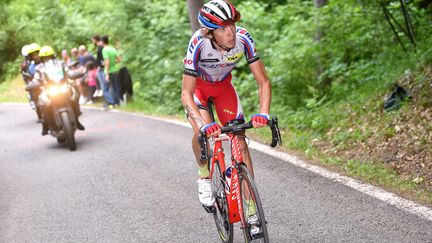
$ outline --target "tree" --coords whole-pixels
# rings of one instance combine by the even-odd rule
[[[320,18],[320,13],[319,9],[326,5],[327,4],[327,0],[313,0],[314,4],[314,5],[317,9],[317,14],[315,18],[316,24],[315,41],[318,42],[318,46],[324,33],[321,27]],[[317,56],[317,63],[318,67],[317,74],[319,78],[324,71],[324,69],[321,58],[322,53],[318,53]],[[322,82],[323,86],[329,86],[331,83],[331,79],[329,78],[325,78]]]
[[[200,26],[197,19],[197,15],[200,8],[203,6],[204,2],[203,0],[187,0],[188,7],[189,17],[191,28],[191,29],[193,33],[200,28]]]

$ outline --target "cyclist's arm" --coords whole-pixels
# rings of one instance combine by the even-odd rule
[[[261,60],[257,60],[249,65],[250,68],[258,85],[259,96],[260,104],[260,113],[267,114],[270,112],[271,96],[272,91],[271,90],[271,84],[268,78],[265,68],[264,64]]]
[[[194,121],[198,128],[202,127],[205,123],[204,120],[200,114],[199,110],[196,104],[195,104],[193,96],[196,84],[196,77],[184,74],[183,76],[182,89],[181,100],[182,98],[182,103],[186,111],[190,118]]]

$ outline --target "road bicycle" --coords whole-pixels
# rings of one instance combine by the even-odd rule
[[[219,137],[207,138],[205,132],[201,131],[199,136],[199,140],[201,148],[201,160],[209,160],[210,178],[211,176],[213,194],[215,198],[214,206],[209,207],[204,205],[206,211],[213,214],[220,240],[225,243],[229,243],[233,242],[233,223],[240,222],[245,242],[269,242],[265,217],[261,202],[255,182],[243,159],[239,142],[239,137],[244,135],[245,130],[253,128],[252,122],[242,123],[236,120],[230,122],[221,128],[222,133]],[[278,144],[282,144],[277,117],[272,117],[269,121],[269,126],[272,132],[272,141],[270,146],[274,147]],[[231,150],[231,165],[226,168],[225,161],[225,155],[222,144],[225,141],[229,141]],[[254,217],[254,224],[250,224],[251,217]],[[210,108],[210,115],[214,121],[213,113]],[[213,145],[213,150],[209,150],[209,144]]]

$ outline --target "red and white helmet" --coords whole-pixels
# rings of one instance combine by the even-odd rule
[[[223,27],[229,26],[240,20],[241,15],[229,1],[219,0],[212,0],[205,4],[200,10],[198,14],[198,20],[202,28],[206,28],[212,30]]]

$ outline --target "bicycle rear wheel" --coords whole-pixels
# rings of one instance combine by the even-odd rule
[[[240,164],[238,168],[239,179],[240,187],[240,191],[242,202],[242,213],[245,220],[245,225],[243,225],[243,233],[245,242],[259,242],[268,243],[269,241],[265,217],[258,191],[254,181],[248,169],[245,164]],[[253,224],[249,223],[253,222]]]
[[[211,175],[212,181],[212,188],[215,199],[215,209],[213,212],[214,219],[215,221],[219,236],[222,242],[227,243],[233,243],[233,225],[229,222],[228,209],[227,201],[225,193],[225,181],[219,165],[219,161],[216,161],[214,165],[212,176]]]

